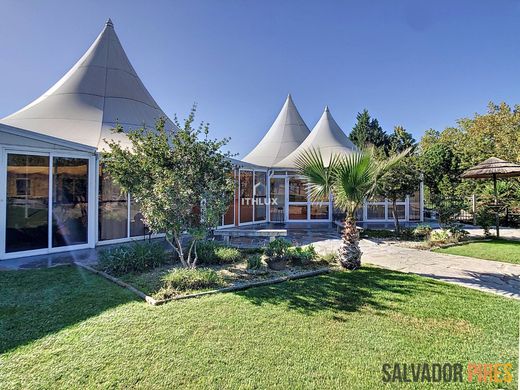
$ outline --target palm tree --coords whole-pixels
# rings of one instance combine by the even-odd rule
[[[379,178],[403,157],[410,152],[407,150],[385,161],[378,160],[374,153],[374,149],[369,149],[351,154],[333,155],[326,165],[320,150],[310,149],[298,156],[296,163],[299,173],[306,178],[311,199],[316,202],[328,197],[329,193],[333,195],[335,205],[346,213],[342,241],[339,252],[339,259],[342,266],[350,270],[360,269],[362,252],[359,247],[359,235],[356,225],[356,213],[366,199],[371,197],[377,189]]]

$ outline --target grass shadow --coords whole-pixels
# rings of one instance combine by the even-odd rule
[[[357,311],[363,308],[369,308],[378,311],[384,311],[402,302],[411,296],[431,289],[431,284],[439,283],[425,279],[423,283],[417,283],[417,276],[371,267],[363,267],[362,269],[352,272],[334,272],[330,274],[306,279],[297,280],[281,284],[243,291],[236,293],[256,305],[273,304],[285,305],[289,309],[298,311],[306,314],[310,314],[324,310],[331,310],[336,313]]]
[[[0,354],[15,348],[59,331],[63,329],[97,315],[110,308],[136,300],[132,293],[113,284],[104,279],[85,270],[74,266],[63,266],[54,268],[34,270],[12,271],[0,271]]]

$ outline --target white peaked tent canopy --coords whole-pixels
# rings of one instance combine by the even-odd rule
[[[73,67],[52,87],[40,97],[25,107],[1,120],[5,124],[62,139],[102,149],[104,145],[103,138],[120,139],[124,144],[126,137],[122,134],[115,134],[110,130],[120,124],[124,130],[128,130],[142,127],[153,128],[157,119],[164,117],[168,128],[174,128],[174,124],[169,120],[142,83],[131,64],[114,30],[113,24],[109,18],[103,30],[87,51]]]
[[[331,158],[335,154],[349,154],[358,150],[341,129],[332,116],[328,107],[325,107],[323,114],[309,135],[300,146],[284,159],[275,164],[275,167],[291,168],[295,168],[295,161],[300,154],[307,150],[313,149],[321,151],[325,163],[328,164]]]
[[[279,114],[269,130],[260,142],[248,155],[243,158],[243,161],[249,163],[267,167],[271,167],[294,151],[305,139],[309,135],[310,131],[300,115],[294,103],[290,94],[289,94]]]

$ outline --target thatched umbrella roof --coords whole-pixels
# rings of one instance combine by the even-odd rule
[[[483,162],[465,171],[460,177],[465,178],[482,179],[495,178],[520,177],[520,165],[502,160],[494,157],[491,157]]]
[[[496,211],[496,234],[498,238],[500,235],[499,204],[498,200],[497,179],[501,178],[520,177],[520,165],[512,163],[493,157],[492,157],[466,171],[461,175],[462,178],[483,179],[493,179],[494,195],[495,199],[494,204]]]

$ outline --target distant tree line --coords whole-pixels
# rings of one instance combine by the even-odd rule
[[[496,104],[490,103],[485,114],[476,114],[471,118],[463,118],[456,121],[456,126],[439,131],[432,129],[426,131],[419,143],[401,126],[395,126],[391,135],[385,132],[376,118],[372,118],[366,109],[357,114],[357,121],[349,136],[352,142],[360,148],[374,147],[382,157],[388,157],[410,148],[412,153],[384,176],[380,194],[392,201],[395,217],[395,199],[402,198],[404,193],[411,194],[417,187],[417,178],[422,177],[425,185],[427,203],[439,212],[441,222],[449,222],[463,209],[468,209],[469,199],[473,193],[481,194],[482,201],[491,200],[492,192],[489,181],[461,180],[460,176],[462,172],[490,157],[496,157],[512,162],[520,162],[520,106],[511,107],[505,103]],[[502,202],[510,208],[520,207],[520,185],[518,179],[509,179],[499,183],[499,195]],[[399,228],[397,217],[395,228]]]

